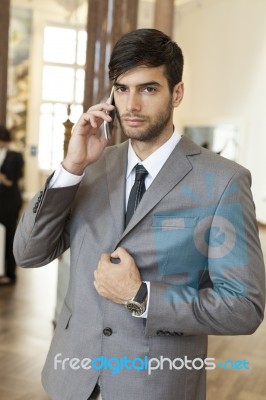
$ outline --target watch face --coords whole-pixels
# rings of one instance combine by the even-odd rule
[[[146,305],[142,304],[132,301],[131,301],[126,304],[126,309],[127,307],[128,311],[134,315],[141,315],[145,310],[145,306]]]

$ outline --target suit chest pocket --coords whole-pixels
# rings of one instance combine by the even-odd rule
[[[195,237],[194,233],[198,222],[198,216],[184,216],[177,212],[170,213],[154,214],[152,222],[153,234],[155,246],[158,268],[158,272],[165,277],[171,275],[175,281],[176,280],[181,283],[187,281],[188,276],[197,274],[196,270],[203,269],[206,264],[206,257],[199,253],[195,245]]]

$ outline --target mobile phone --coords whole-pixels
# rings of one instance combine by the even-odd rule
[[[107,114],[111,116],[112,120],[111,122],[104,121],[104,134],[106,139],[109,140],[110,140],[112,136],[112,132],[114,124],[115,114],[115,108],[114,110],[108,111]],[[111,104],[114,105],[114,86],[113,86],[109,97],[107,101],[107,104]]]

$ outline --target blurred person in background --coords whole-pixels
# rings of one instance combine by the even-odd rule
[[[21,192],[18,184],[19,180],[22,176],[23,168],[23,159],[21,154],[15,151],[9,149],[11,141],[12,141],[10,132],[4,126],[0,126],[0,222],[5,228],[5,275],[0,277],[0,286],[14,284],[16,281],[16,264],[13,253],[13,241],[15,233],[18,215],[22,205],[22,201]]]

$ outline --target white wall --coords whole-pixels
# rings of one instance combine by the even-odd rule
[[[253,193],[257,209],[257,216],[260,221],[266,223],[266,118],[265,105],[266,83],[266,0],[202,0],[189,3],[175,10],[174,38],[180,45],[183,50],[185,58],[185,69],[184,78],[186,91],[184,101],[176,113],[176,124],[181,128],[187,125],[213,125],[221,123],[235,124],[238,128],[240,133],[238,155],[238,161],[251,170],[253,177]]]

